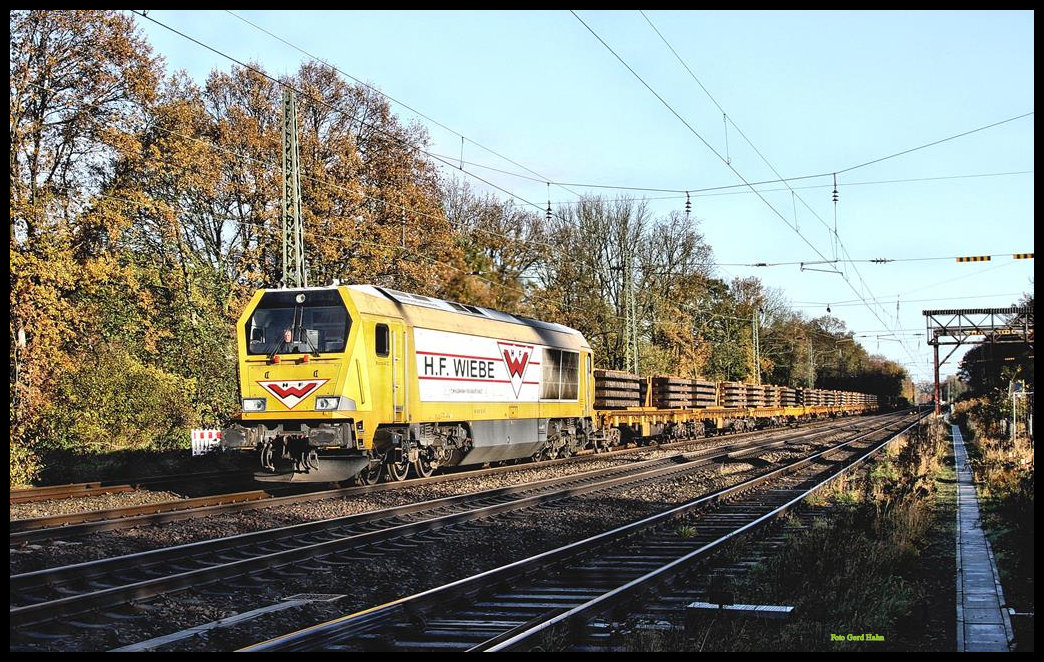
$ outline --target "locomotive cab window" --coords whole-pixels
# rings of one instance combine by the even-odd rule
[[[377,324],[375,327],[375,352],[378,357],[387,357],[389,354],[389,327],[385,324]]]
[[[248,355],[268,355],[282,353],[306,353],[316,355],[323,353],[344,351],[351,326],[351,320],[338,291],[266,291],[246,324],[247,350]]]
[[[579,353],[570,351],[544,348],[542,359],[541,400],[576,400],[578,392]]]

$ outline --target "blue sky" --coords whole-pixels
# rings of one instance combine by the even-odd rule
[[[651,11],[555,11],[510,12],[314,11],[236,13],[431,118],[392,104],[399,117],[428,127],[432,151],[459,160],[463,135],[465,169],[542,208],[577,199],[575,193],[646,196],[653,214],[685,209],[685,193],[588,188],[592,184],[691,191],[693,214],[713,249],[721,278],[756,275],[811,316],[825,315],[827,304],[868,349],[906,365],[915,380],[931,379],[930,349],[925,343],[923,308],[1007,306],[1032,289],[1033,260],[1011,260],[1014,252],[1033,252],[1033,13],[1029,11],[875,11],[871,12]],[[272,74],[292,74],[308,56],[226,12],[149,10],[148,16],[236,58],[261,63]],[[146,19],[135,17],[158,54],[202,83],[213,68],[228,69],[233,63]],[[742,265],[842,258],[909,260],[815,266],[844,274],[802,270],[798,264],[760,267]],[[1028,116],[863,167],[855,166],[1029,113]],[[760,197],[745,187],[698,193],[694,190],[821,174],[826,176],[758,186]],[[920,259],[989,254],[996,257],[984,264]],[[839,202],[832,202],[833,173],[837,173]],[[839,246],[831,240],[836,211]],[[941,373],[955,373],[955,359]],[[520,173],[514,177],[482,166]]]

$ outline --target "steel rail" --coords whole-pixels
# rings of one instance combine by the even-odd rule
[[[649,573],[564,612],[536,623],[527,624],[525,628],[502,640],[496,639],[468,650],[494,652],[518,649],[541,634],[556,627],[568,629],[581,621],[585,622],[625,601],[634,600],[636,594],[647,591],[690,569],[692,565],[704,560],[734,539],[757,529],[786,513],[809,496],[840,476],[851,471],[879,452],[886,446],[920,422],[920,416],[917,420],[801,493],[754,520]]]
[[[169,522],[227,513],[367,494],[390,490],[469,479],[504,473],[602,460],[644,450],[664,450],[689,446],[717,437],[702,437],[663,444],[619,449],[599,454],[589,453],[568,458],[440,474],[427,478],[318,491],[288,496],[269,496],[263,491],[242,492],[85,512],[11,520],[9,545],[14,545]],[[759,430],[728,435],[727,441],[792,432],[795,428]],[[804,432],[843,427],[854,421],[841,419],[797,428],[798,436]]]
[[[243,650],[316,650],[332,642],[372,632],[389,623],[403,622],[410,614],[421,615],[438,605],[453,604],[480,594],[490,586],[506,584],[519,578],[540,573],[609,544],[632,538],[647,530],[682,514],[722,502],[734,496],[751,490],[786,473],[808,465],[827,454],[835,452],[896,424],[902,418],[896,417],[873,430],[863,432],[854,438],[798,461],[650,517],[577,542],[464,579],[306,629],[251,646]]]
[[[384,528],[335,536],[332,540],[313,542],[274,552],[266,551],[247,558],[138,581],[10,608],[12,626],[50,621],[59,617],[146,598],[262,570],[299,563],[304,559],[426,531],[622,485],[661,479],[677,473],[690,472],[723,457],[754,452],[790,443],[793,439],[758,442],[722,453],[720,449],[712,449],[681,460],[674,456],[530,483],[439,499],[356,515],[172,547],[15,575],[10,578],[10,594],[23,596],[35,590],[85,580],[98,584],[98,580],[115,571],[125,574],[134,567],[146,573],[163,563],[185,562],[187,556],[220,555],[232,551],[241,555],[248,545],[263,547],[276,541],[285,542],[288,537],[313,537],[335,528],[388,522]],[[397,523],[401,517],[431,510],[437,516],[410,523]],[[468,508],[467,503],[506,497],[511,500]],[[462,512],[438,515],[438,509],[466,507]],[[828,434],[833,430],[804,431],[805,436]]]
[[[150,476],[139,478],[106,480],[46,486],[10,489],[10,505],[49,500],[56,500],[111,493],[127,492],[146,487],[153,487],[175,483],[189,483],[216,478],[229,477],[247,478],[252,474],[234,470]]]

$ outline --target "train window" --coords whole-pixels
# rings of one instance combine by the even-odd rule
[[[559,379],[560,375],[559,364],[561,354],[560,350],[544,349],[542,358],[541,399],[559,399],[560,388]]]
[[[375,352],[377,356],[386,357],[389,355],[389,327],[385,324],[377,324],[375,327]]]
[[[562,351],[561,376],[561,390],[560,399],[567,400],[577,400],[578,382],[579,354],[575,352]]]
[[[343,352],[350,329],[351,321],[346,308],[336,290],[299,292],[275,291],[265,292],[246,324],[247,352],[251,355],[259,355],[279,353],[302,353]],[[304,301],[297,301],[298,295],[304,295]]]
[[[575,352],[544,348],[542,362],[541,399],[548,400],[577,400],[578,389],[579,354]]]

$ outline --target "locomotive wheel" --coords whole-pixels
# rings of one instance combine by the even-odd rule
[[[380,462],[371,462],[368,467],[364,468],[360,473],[355,476],[355,484],[362,486],[371,485],[376,483],[380,480],[383,466]]]
[[[388,480],[396,482],[406,480],[411,464],[408,460],[405,460],[400,463],[392,461],[386,464]]]
[[[273,452],[272,443],[266,442],[263,447],[260,454],[260,459],[262,468],[270,471],[274,471],[273,458]]]
[[[427,478],[431,476],[435,469],[425,457],[421,456],[414,463],[414,469],[417,476],[421,478]]]

